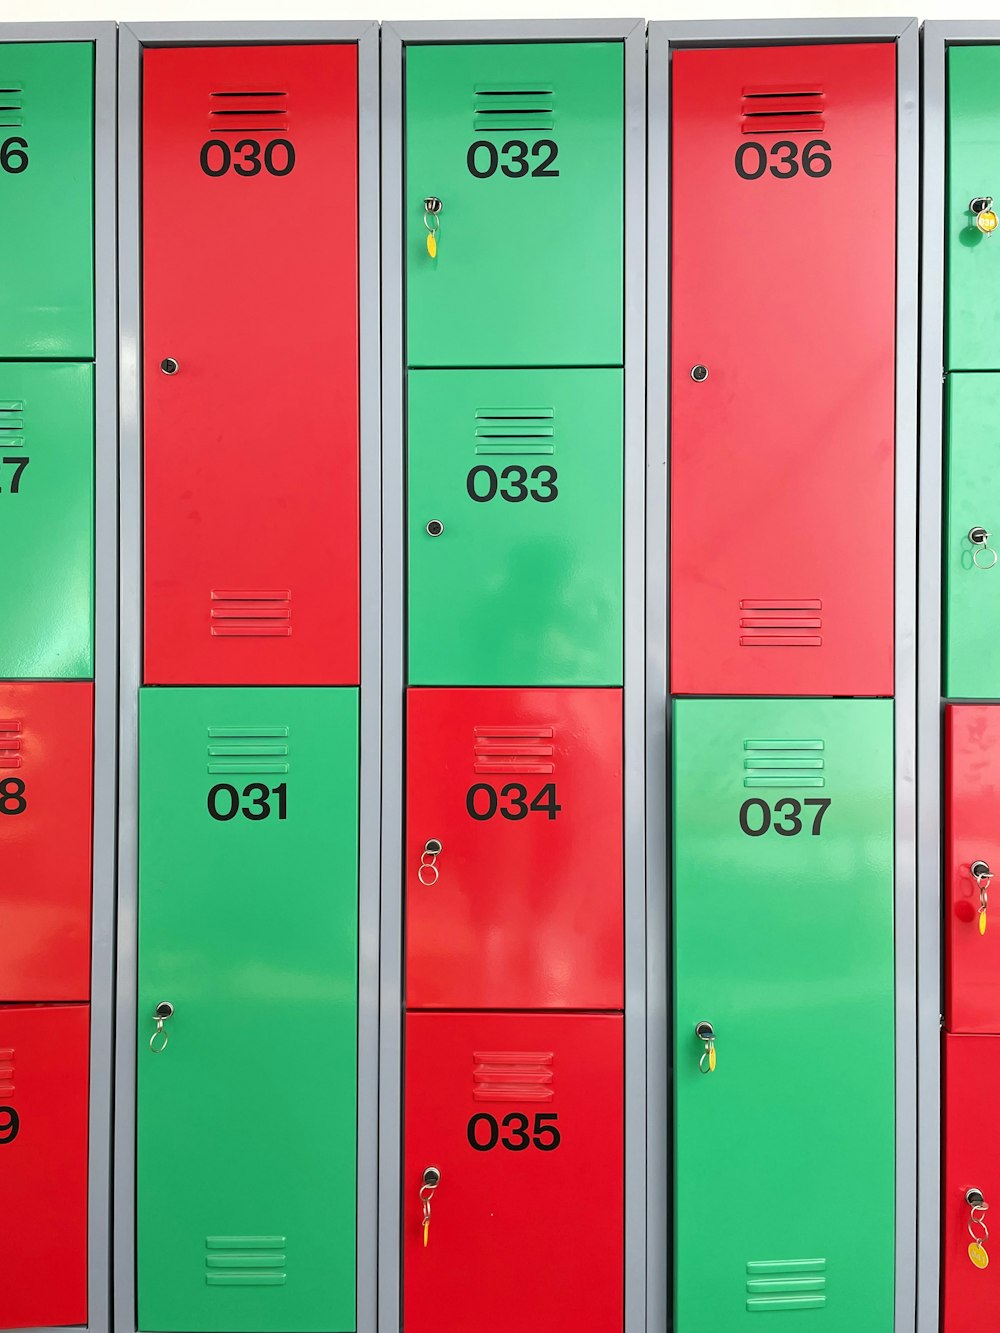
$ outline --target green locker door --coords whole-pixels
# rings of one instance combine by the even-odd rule
[[[619,366],[623,364],[624,47],[620,42],[407,46],[405,57],[405,185],[408,363],[413,366]],[[428,253],[424,200],[430,196],[441,200],[436,258]]]
[[[1000,374],[950,374],[946,383],[946,522],[944,560],[944,693],[952,698],[992,698],[1000,695],[1000,564],[991,565],[1000,546],[1000,482],[996,428],[1000,406]],[[988,545],[972,542],[969,534],[979,527],[990,534]]]
[[[411,371],[408,387],[409,681],[425,685],[618,685],[622,684],[623,386],[621,371]]]
[[[756,1314],[777,1312],[782,1333],[893,1333],[894,1197],[893,710],[889,700],[682,700],[675,702],[674,798],[676,1326],[685,1333],[756,1333]],[[716,1071],[700,1072],[706,1049],[695,1028],[705,1021],[715,1028]]]
[[[142,1329],[216,1333],[341,1333],[355,1326],[357,860],[358,691],[332,688],[152,688],[140,692],[140,842],[137,1157],[138,1318]],[[169,1041],[157,1054],[150,1047],[156,1007],[166,1001],[175,1007],[156,1043]]]
[[[86,359],[94,356],[93,267],[93,229],[94,48],[91,42],[16,43],[0,43],[0,213],[3,219],[3,259],[0,263],[0,358]]]
[[[93,675],[94,414],[93,367],[87,364],[0,363],[0,511],[8,564],[7,576],[0,583],[0,678],[87,678]]]

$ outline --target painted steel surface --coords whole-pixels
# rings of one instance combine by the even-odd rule
[[[137,1191],[138,1327],[224,1333],[345,1333],[355,1324],[356,1077],[358,858],[358,692],[350,689],[218,689],[143,690],[140,699],[140,857],[138,990]],[[164,1001],[174,1007],[158,1037],[154,1013]]]
[[[893,42],[677,50],[672,55],[671,562],[671,690],[679,694],[800,694],[884,695],[893,693],[895,198],[896,57]]]
[[[359,672],[357,51],[354,43],[145,49],[143,56],[144,415],[145,433],[145,682],[159,684],[357,684]]]

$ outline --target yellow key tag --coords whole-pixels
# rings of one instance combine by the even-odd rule
[[[432,232],[428,232],[427,239],[427,250],[429,255],[432,259],[436,258],[437,248],[436,235]]]
[[[710,1072],[714,1072],[716,1068],[717,1059],[715,1046],[712,1046],[709,1051],[708,1058],[708,1063]]]
[[[974,1265],[979,1269],[984,1269],[988,1267],[989,1261],[989,1257],[984,1247],[978,1242],[973,1241],[968,1248],[969,1257]]]
[[[986,911],[981,911],[979,915],[979,932],[981,936],[985,936],[987,925]]]
[[[428,1244],[429,1226],[430,1224],[429,1219],[425,1219],[423,1223],[423,1244],[426,1249]]]

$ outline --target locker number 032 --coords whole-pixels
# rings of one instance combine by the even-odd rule
[[[779,140],[767,147],[760,142],[749,141],[740,145],[735,154],[735,168],[738,175],[745,180],[758,180],[769,170],[771,175],[779,179],[789,179],[798,175],[800,170],[807,176],[817,178],[827,176],[832,169],[831,146],[828,141],[817,139],[805,143],[799,159],[799,145],[792,140]]]

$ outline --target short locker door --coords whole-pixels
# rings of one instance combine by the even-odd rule
[[[519,690],[441,689],[408,691],[406,858],[406,997],[409,1008],[619,1009],[623,1003],[622,700],[617,690]]]
[[[894,1116],[893,793],[892,705],[888,700],[678,700],[675,713],[675,983],[677,1327],[735,1333],[751,1314],[777,1312],[792,1333],[811,1328],[815,1311],[823,1309],[829,1333],[891,1330],[893,1305]],[[717,1065],[711,1073],[706,1037],[696,1031],[705,1022],[713,1027]]]
[[[141,1328],[221,1333],[335,1333],[355,1329],[358,692],[348,689],[143,690],[140,701],[140,896],[139,897],[137,1211],[138,1309]],[[151,1050],[161,1002],[174,1006]]]
[[[3,1298],[0,1302],[0,1327],[31,1328],[87,1323],[87,1224],[89,1012],[87,1005],[0,1006],[0,1153],[5,1213]]]
[[[1000,569],[993,566],[1000,544],[1000,474],[996,466],[993,441],[1000,404],[1000,374],[949,374],[946,391],[946,496],[944,644],[944,692],[951,697],[994,697],[1000,695]]]
[[[85,678],[93,675],[94,416],[93,366],[81,364],[34,363],[0,363],[0,517],[12,566],[0,587],[0,620],[5,630],[0,643],[0,677]]]
[[[407,332],[408,361],[411,366],[621,366],[623,361],[624,46],[620,43],[552,43],[409,45],[406,50],[405,169]],[[436,257],[429,254],[424,200],[438,198]]]
[[[895,46],[889,43],[682,50],[673,54],[672,209],[672,692],[683,694],[890,694],[893,680],[893,582],[895,195]]]
[[[1000,176],[996,167],[1000,153],[1000,130],[995,111],[995,92],[1000,76],[1000,47],[995,45],[949,46],[947,53],[948,69],[946,275],[946,368],[959,370],[1000,369],[1000,257],[990,237],[977,227],[972,203],[996,195],[992,211],[1000,211]]]
[[[0,43],[0,96],[4,105],[0,119],[0,212],[3,218],[4,259],[0,264],[0,359],[86,359],[94,356],[93,249],[93,205],[94,46],[92,42]]]
[[[356,684],[358,680],[358,561],[357,58],[355,45],[305,45],[146,49],[143,58],[145,533],[145,681],[160,684]]]
[[[412,372],[408,378],[409,680],[415,684],[519,685],[613,685],[622,683],[623,391],[621,371],[524,371]]]
[[[943,1039],[944,1073],[943,1178],[942,1333],[963,1333],[991,1326],[1000,1300],[1000,1265],[997,1261],[995,1211],[1000,1194],[1000,1138],[995,1130],[1000,1116],[1000,1035],[945,1035]],[[994,1238],[979,1245],[972,1237],[983,1237],[982,1214],[971,1211],[977,1191],[990,1208],[984,1219]],[[982,1264],[984,1248],[988,1263]]]
[[[409,1014],[406,1020],[405,1155],[403,1189],[404,1330],[411,1333],[503,1333],[521,1327],[553,1333],[616,1333],[623,1321],[623,1020],[615,1015]],[[428,1166],[440,1171],[440,1184],[433,1192],[425,1246],[420,1189]]]
[[[0,816],[0,861],[4,867],[0,882],[0,999],[31,1001],[86,1000],[90,992],[93,686],[84,682],[0,682]]]

